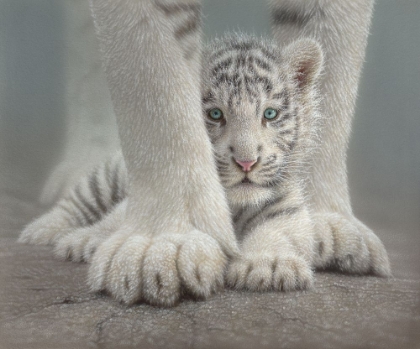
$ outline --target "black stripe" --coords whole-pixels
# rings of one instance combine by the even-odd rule
[[[282,121],[286,121],[290,119],[292,116],[293,115],[294,117],[294,114],[290,113],[284,113],[286,114],[282,115],[281,119]]]
[[[285,89],[278,93],[274,94],[270,97],[273,99],[278,99],[283,101],[281,109],[283,111],[287,111],[285,110],[289,109],[290,103],[290,99],[289,94],[286,89]]]
[[[274,177],[271,173],[269,176],[269,181],[260,185],[264,188],[272,188],[277,186],[280,185],[284,178],[280,177],[282,176],[278,174],[281,173],[281,169],[280,166],[276,172],[276,177]]]
[[[275,53],[268,50],[264,47],[259,47],[260,51],[264,54],[265,57],[271,59],[269,60],[276,62],[278,58]]]
[[[260,68],[268,72],[271,72],[272,70],[269,64],[266,62],[260,59],[255,57],[254,60],[256,65]]]
[[[258,120],[261,116],[260,115],[261,104],[260,100],[257,99],[256,104],[256,114]]]
[[[229,95],[229,97],[227,103],[229,109],[232,114],[233,112],[233,108],[232,110],[233,104],[234,91],[231,91]]]
[[[273,154],[274,155],[270,155],[268,158],[267,156],[267,160],[264,164],[263,162],[263,166],[266,166],[271,164],[277,160],[277,155]]]
[[[223,48],[211,54],[210,58],[209,59],[210,62],[214,61],[225,54],[229,53],[234,50],[232,50],[229,48],[223,47]]]
[[[75,193],[77,197],[80,201],[89,211],[95,218],[97,220],[99,220],[101,217],[102,216],[100,211],[94,206],[89,203],[89,202],[83,195],[80,191],[80,185],[78,185],[75,190]]]
[[[71,211],[67,206],[65,206],[63,202],[62,202],[58,204],[58,207],[65,211],[69,216],[71,218],[75,218],[78,224],[82,226],[85,224],[85,223],[76,212]],[[67,220],[70,222],[71,220],[72,219]]]
[[[214,94],[210,91],[207,95],[202,98],[202,103],[205,104],[209,103],[210,102],[214,102],[215,98]]]
[[[264,217],[265,218],[256,222],[257,223],[256,225],[254,224],[253,228],[256,228],[258,225],[263,224],[270,220],[272,220],[281,216],[285,216],[285,215],[289,216],[294,214],[299,211],[299,207],[292,207],[284,209],[283,209],[279,211],[271,213]]]
[[[245,86],[248,96],[251,100],[252,102],[253,98],[259,99],[258,98],[258,94],[253,90],[254,84],[253,78],[248,76],[245,76],[244,78]]]
[[[262,85],[266,93],[270,93],[273,88],[273,84],[272,81],[268,78],[264,76],[253,76],[245,75],[244,78],[246,87],[253,85],[259,84]],[[257,97],[258,95],[254,96]]]
[[[94,223],[94,222],[88,213],[86,213],[82,205],[81,207],[80,202],[75,199],[71,196],[69,199],[71,202],[82,215],[86,222],[84,222],[82,224],[83,226],[87,222],[90,225]]]
[[[288,152],[289,150],[289,148],[285,146],[287,145],[283,143],[278,140],[274,142],[277,147],[284,152]]]
[[[228,74],[224,73],[222,73],[216,77],[214,83],[217,87],[218,86],[223,83],[230,83],[228,82],[232,79],[231,78]]]
[[[212,75],[216,75],[222,70],[226,70],[231,66],[232,62],[232,58],[230,57],[218,63],[212,70]]]
[[[291,25],[295,25],[304,26],[310,21],[314,14],[313,12],[305,13],[301,11],[284,8],[279,9],[275,9],[272,14],[274,25],[284,25],[286,24]]]
[[[254,61],[254,57],[250,56],[249,58],[248,56],[247,65],[247,71],[252,75],[256,74],[255,73]]]
[[[267,210],[274,205],[275,205],[279,203],[284,199],[286,195],[283,195],[279,197],[272,201],[268,201],[261,209],[261,210],[257,212],[246,220],[242,227],[242,231],[243,230],[249,227],[252,222],[257,218],[262,216],[266,210]]]
[[[276,134],[281,135],[288,135],[292,134],[293,131],[289,129],[284,130],[280,131]]]
[[[263,85],[264,89],[267,93],[271,92],[273,88],[273,84],[271,80],[266,77],[259,76],[256,78],[256,82]]]
[[[98,169],[96,169],[92,174],[90,178],[89,179],[89,187],[92,193],[92,194],[96,201],[96,203],[102,213],[104,213],[108,211],[108,209],[103,200],[101,191],[99,186],[98,175]]]
[[[292,116],[296,116],[294,115],[296,114],[286,113],[283,115],[278,119],[269,123],[272,125],[278,127],[284,126],[284,125]]]
[[[234,224],[238,223],[246,211],[247,211],[245,207],[241,207],[237,214],[234,216],[233,221]]]
[[[286,208],[279,211],[268,214],[265,218],[265,220],[270,220],[275,218],[279,216],[283,216],[287,215],[289,216],[294,214],[298,212],[301,209],[298,207],[288,207],[290,208]]]
[[[235,50],[244,51],[248,51],[257,48],[259,48],[255,42],[234,42],[230,44],[230,48]]]
[[[210,127],[210,126],[213,127],[218,126],[221,124],[218,122],[212,122],[207,119],[206,118],[205,123],[206,125]]]
[[[246,65],[246,61],[247,57],[245,55],[241,54],[239,54],[236,58],[236,69],[240,69]]]
[[[227,162],[225,162],[221,160],[216,159],[217,164],[223,165],[227,165],[226,166],[230,164]]]
[[[196,18],[189,20],[186,24],[179,28],[175,31],[175,37],[178,41],[179,40],[186,36],[195,32],[199,29],[199,22],[200,24],[199,18]]]
[[[271,96],[271,99],[283,99],[283,92],[278,93],[274,94]]]
[[[263,167],[258,173],[260,174],[272,171],[273,169],[277,169],[279,167],[276,165],[268,167]]]
[[[156,6],[168,16],[176,14],[180,12],[194,12],[197,16],[201,11],[201,5],[199,4],[186,4],[182,3],[174,4],[164,4],[158,1],[157,0],[156,5]]]
[[[111,186],[111,198],[112,202],[116,204],[122,200],[122,198],[120,194],[119,181],[119,166],[116,166],[113,171],[112,173]]]

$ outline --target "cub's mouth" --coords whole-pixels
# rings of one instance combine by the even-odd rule
[[[253,184],[253,183],[248,177],[244,177],[244,179],[239,183],[244,184]]]

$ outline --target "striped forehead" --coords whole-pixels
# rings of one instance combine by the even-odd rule
[[[234,99],[238,104],[246,100],[252,103],[257,103],[261,98],[262,93],[266,98],[276,86],[281,84],[278,74],[278,64],[276,59],[276,55],[267,48],[251,44],[243,44],[239,45],[233,45],[219,49],[209,57],[209,74],[210,84],[213,89],[220,90],[219,92],[229,92],[229,104],[232,104]]]

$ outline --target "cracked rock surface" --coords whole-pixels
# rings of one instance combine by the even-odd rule
[[[420,276],[418,260],[419,235],[415,228],[400,228],[397,235],[396,228],[375,228],[388,250],[393,268],[394,277],[388,280],[374,277],[358,277],[328,273],[316,273],[315,290],[304,292],[276,293],[250,293],[227,290],[203,302],[185,301],[171,309],[158,308],[142,304],[127,307],[102,294],[91,294],[86,284],[87,265],[55,260],[51,247],[45,247],[16,244],[16,237],[23,223],[41,211],[38,206],[9,200],[7,212],[0,215],[2,232],[0,241],[0,348],[182,348],[417,348],[420,343],[420,308],[419,304]]]

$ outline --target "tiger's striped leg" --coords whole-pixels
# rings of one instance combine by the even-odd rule
[[[94,255],[89,272],[89,282],[93,290],[106,290],[119,300],[129,303],[139,301],[168,306],[175,304],[184,292],[200,297],[206,297],[223,283],[223,273],[228,257],[237,254],[237,246],[225,197],[213,161],[211,147],[202,118],[200,94],[200,4],[194,0],[90,0],[91,6],[104,58],[104,65],[117,120],[123,153],[128,171],[129,185],[126,217],[120,228],[98,248]]]
[[[361,273],[372,273],[382,276],[390,276],[390,268],[387,254],[379,238],[353,215],[349,197],[346,167],[346,156],[359,78],[364,57],[374,0],[356,0],[352,1],[340,0],[271,0],[274,35],[281,46],[301,36],[308,36],[314,38],[322,44],[326,58],[326,65],[320,91],[323,97],[322,110],[327,122],[320,135],[321,144],[319,153],[314,158],[309,190],[312,197],[318,234],[319,252],[314,265],[321,268],[333,265],[346,272]]]

